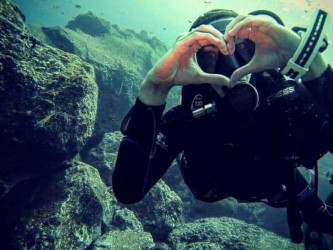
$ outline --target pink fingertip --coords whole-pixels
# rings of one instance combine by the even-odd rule
[[[228,43],[227,48],[229,53],[232,54],[234,53],[235,47],[233,42],[229,42],[231,43]]]
[[[227,34],[226,35],[226,36],[231,37],[232,37],[236,34],[233,33],[235,33],[235,29],[233,28],[230,30],[229,30]]]
[[[225,55],[229,55],[230,54],[228,49],[224,48],[225,49],[221,49],[220,52]]]

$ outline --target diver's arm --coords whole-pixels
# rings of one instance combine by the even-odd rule
[[[136,103],[129,114],[127,119],[124,120],[125,125],[123,131],[124,137],[120,145],[112,182],[114,194],[119,201],[123,203],[134,203],[140,201],[149,190],[162,176],[170,165],[173,159],[176,155],[176,151],[171,147],[167,149],[163,144],[158,143],[156,138],[160,128],[160,123],[166,100],[168,93],[172,86],[176,85],[209,83],[213,83],[223,85],[228,85],[228,80],[225,76],[209,74],[202,71],[195,60],[195,54],[197,50],[206,45],[215,45],[223,54],[228,54],[227,48],[220,32],[211,27],[205,26],[200,26],[192,31],[184,34],[179,37],[175,44],[157,63],[148,73],[141,85],[140,91]],[[171,149],[174,153],[169,153]]]
[[[319,104],[323,106],[332,117],[333,117],[333,72],[332,67],[329,65],[324,68],[324,69],[322,73],[317,77],[308,81],[303,81],[304,86],[308,89],[311,94],[316,100]]]
[[[164,105],[154,106],[150,106],[146,105],[137,99],[136,103],[124,120],[122,128],[122,132],[124,136],[120,145],[112,179],[113,190],[117,200],[125,204],[130,204],[140,201],[155,183],[160,179],[171,164],[174,157],[170,155],[168,151],[160,144],[155,141],[159,130],[161,117],[164,109]]]
[[[321,125],[319,132],[320,138],[321,143],[333,154],[333,72],[332,68],[329,64],[324,72],[318,77],[310,81],[304,81],[303,84],[309,91],[313,97],[321,107],[321,110],[327,114],[325,120]],[[319,115],[317,113],[317,118]]]
[[[317,102],[326,108],[329,113],[333,116],[333,74],[331,66],[327,64],[323,57],[321,53],[318,53],[315,58],[312,64],[310,65],[309,70],[302,78],[302,81],[304,85],[309,91],[314,98],[315,98]]]

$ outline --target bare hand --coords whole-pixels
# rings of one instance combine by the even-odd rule
[[[202,25],[195,29],[178,37],[174,47],[167,52],[149,72],[142,85],[139,97],[141,100],[147,104],[160,104],[164,102],[168,92],[172,86],[176,85],[195,84],[208,83],[229,86],[229,80],[227,77],[217,74],[208,74],[201,69],[197,63],[195,56],[196,52],[201,48],[208,45],[212,45],[218,48],[220,52],[226,55],[229,54],[226,44],[221,33],[210,25]]]
[[[290,30],[281,25],[277,24],[275,21],[268,17],[260,16],[240,15],[228,25],[226,29],[226,33],[224,38],[228,45],[228,49],[232,54],[235,50],[235,41],[242,39],[249,39],[255,43],[255,53],[251,60],[245,65],[236,70],[232,75],[230,80],[233,84],[246,75],[255,72],[259,72],[264,70],[277,68],[285,66],[294,53],[300,41],[299,36]]]

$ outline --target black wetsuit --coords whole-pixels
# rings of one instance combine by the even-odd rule
[[[233,125],[223,111],[197,118],[190,117],[187,107],[179,106],[172,109],[162,116],[165,106],[147,106],[138,100],[125,119],[123,131],[124,136],[119,149],[118,156],[113,176],[113,189],[118,201],[125,203],[134,203],[140,201],[149,190],[163,175],[177,156],[183,152],[181,168],[184,180],[197,199],[212,202],[231,196],[240,199],[256,200],[268,197],[286,182],[284,168],[282,164],[287,165],[281,159],[291,153],[290,139],[286,134],[285,125],[287,117],[283,117],[285,109],[268,107],[264,102],[267,94],[259,106],[266,106],[257,110],[252,117],[239,125]],[[309,120],[298,121],[296,131],[304,131],[311,134],[308,141],[307,136],[298,136],[297,149],[296,155],[304,155],[305,159],[301,159],[299,164],[308,164],[317,160],[330,149],[329,142],[333,140],[331,126],[323,126],[330,123],[330,117],[333,113],[333,74],[330,66],[321,77],[310,82],[303,83],[312,95],[310,103],[304,105],[298,101],[293,112],[297,114],[308,112],[306,119],[310,116],[315,117],[317,112],[321,112],[319,120],[314,122],[307,130],[301,130],[299,126],[303,123],[309,123]],[[260,90],[260,83],[256,83],[261,95],[265,90]],[[311,109],[313,102],[316,109]],[[269,84],[265,82],[263,88]]]
[[[139,202],[164,174],[177,157],[184,180],[196,198],[208,202],[214,202],[229,197],[252,202],[264,200],[273,206],[286,206],[291,238],[294,243],[302,243],[303,235],[301,228],[304,220],[314,230],[333,234],[333,207],[326,206],[316,193],[315,188],[302,177],[295,166],[301,165],[312,169],[322,156],[333,149],[333,72],[330,65],[320,78],[299,85],[289,81],[279,82],[279,73],[275,71],[257,73],[252,75],[251,83],[257,88],[260,98],[259,107],[249,115],[238,117],[225,108],[229,105],[211,89],[208,100],[217,102],[218,111],[197,118],[193,117],[189,105],[184,100],[182,105],[176,106],[163,115],[165,106],[147,106],[137,99],[134,106],[123,121],[122,130],[124,136],[120,145],[112,180],[113,190],[117,200],[125,204]],[[284,193],[284,202],[276,202],[276,197]],[[289,95],[290,89],[296,90]]]

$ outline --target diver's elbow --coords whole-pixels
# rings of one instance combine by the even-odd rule
[[[116,195],[116,200],[120,203],[124,205],[131,205],[139,202],[142,201],[142,198],[135,198],[135,199],[127,197],[117,197]]]
[[[144,197],[144,195],[134,194],[134,192],[129,193],[125,191],[126,192],[121,191],[117,191],[117,189],[114,189],[113,192],[115,197],[118,202],[123,204],[125,205],[129,205],[137,203],[141,201]]]
[[[113,193],[117,201],[123,204],[128,205],[133,204],[139,202],[144,198],[144,194],[142,190],[139,186],[135,186],[131,185],[134,183],[129,183],[124,181],[119,178],[115,178],[115,175],[113,175],[113,179],[112,184]]]

